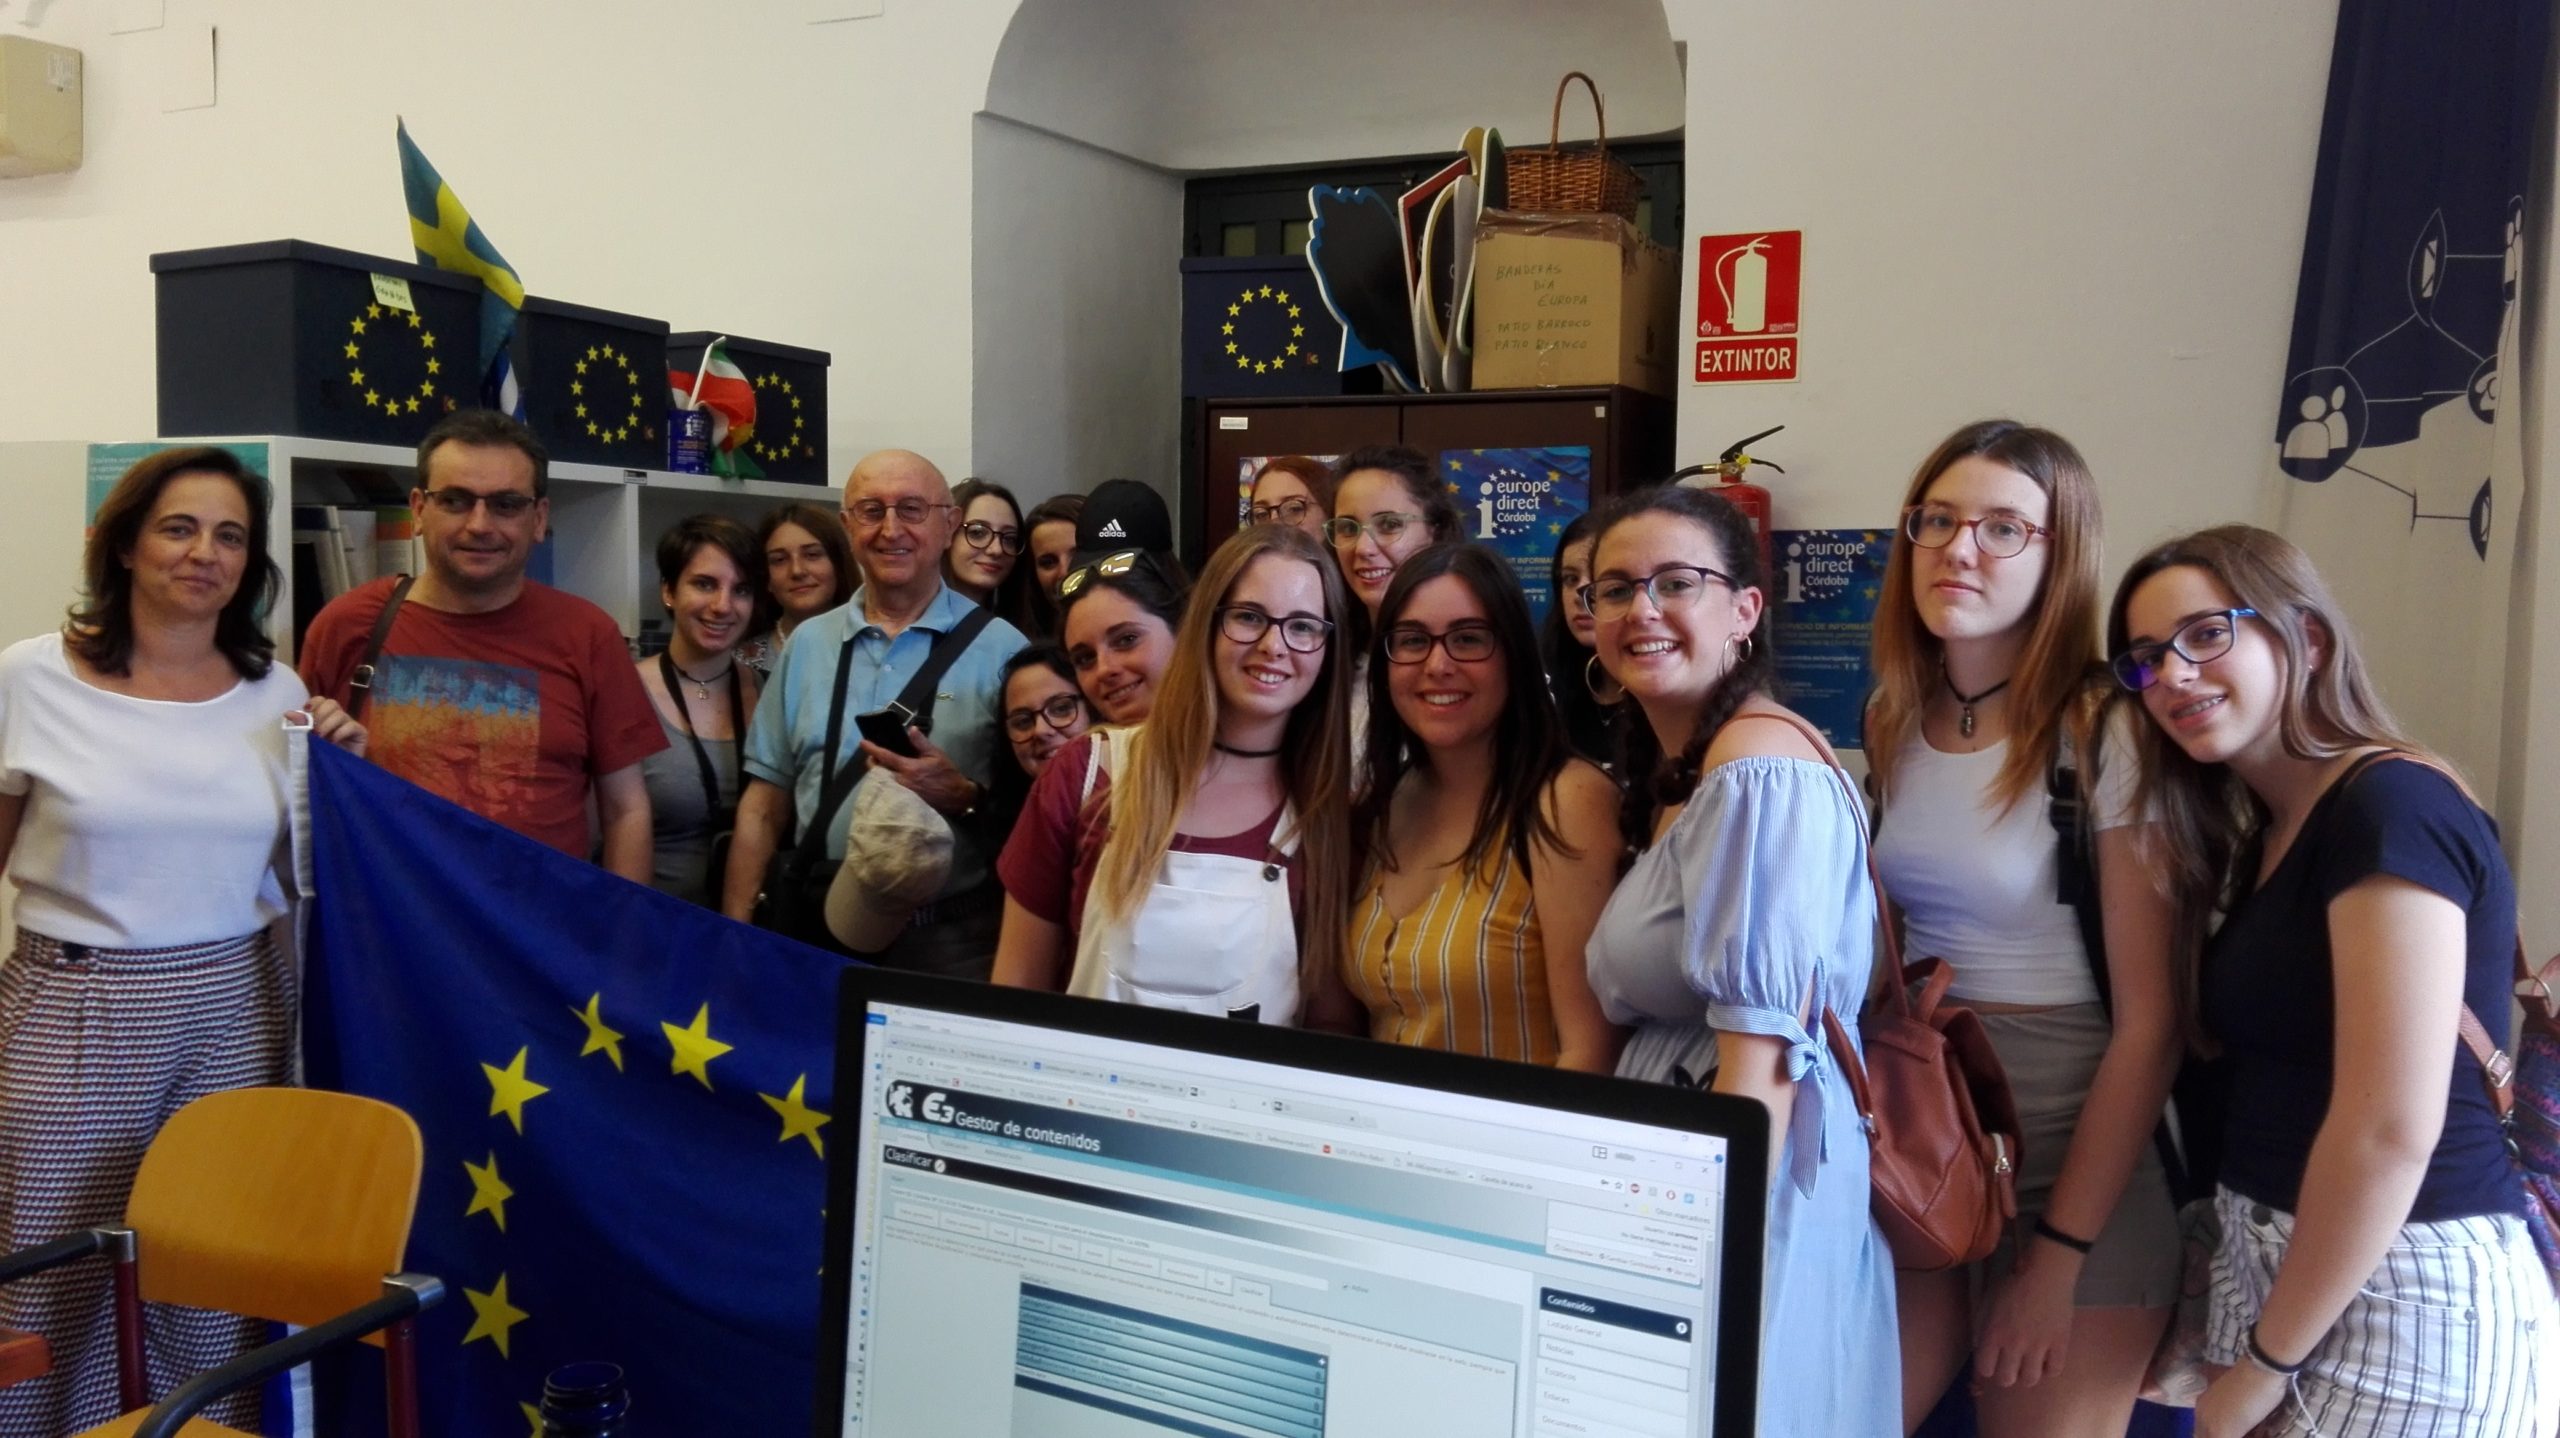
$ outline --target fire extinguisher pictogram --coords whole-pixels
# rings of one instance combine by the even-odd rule
[[[1757,465],[1785,474],[1783,466],[1748,454],[1747,447],[1786,428],[1780,424],[1733,443],[1712,463],[1689,466],[1671,476],[1671,483],[1706,489],[1733,504],[1752,524],[1758,540],[1761,583],[1765,587],[1774,573],[1774,517],[1770,490],[1741,478],[1746,470]]]
[[[1728,250],[1718,257],[1713,267],[1717,286],[1725,305],[1728,331],[1735,334],[1755,334],[1767,328],[1767,312],[1769,263],[1763,252],[1770,244],[1768,236],[1761,236]],[[1729,284],[1727,278],[1727,262],[1731,261]]]

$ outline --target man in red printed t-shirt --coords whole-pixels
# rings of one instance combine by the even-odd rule
[[[331,601],[315,618],[301,646],[298,669],[310,690],[362,711],[374,763],[519,833],[582,859],[596,850],[589,822],[590,788],[601,825],[601,865],[645,885],[652,869],[651,815],[639,763],[667,743],[615,623],[598,606],[525,578],[527,564],[547,525],[547,454],[527,427],[495,411],[469,409],[440,420],[419,443],[417,488],[410,494],[427,562],[394,612],[367,685],[354,682],[398,581],[379,578]]]

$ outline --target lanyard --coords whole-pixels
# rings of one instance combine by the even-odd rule
[[[661,650],[659,657],[660,670],[671,699],[675,702],[679,728],[688,740],[696,760],[705,796],[707,816],[716,828],[720,820],[722,809],[716,772],[703,743],[695,731],[680,683],[681,676],[668,651]],[[727,676],[729,705],[732,722],[732,742],[737,745],[738,766],[742,769],[744,733],[742,690],[734,658]],[[743,776],[741,772],[732,776],[743,786]]]

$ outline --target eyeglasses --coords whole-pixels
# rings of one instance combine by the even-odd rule
[[[1304,497],[1297,497],[1271,504],[1256,503],[1249,506],[1248,514],[1251,522],[1257,524],[1277,522],[1292,525],[1302,524],[1315,509],[1314,501]]]
[[[2051,531],[2012,514],[1996,513],[1971,519],[1959,519],[1952,510],[1936,505],[1916,505],[1905,510],[1903,529],[1907,537],[1922,548],[1939,549],[1951,546],[1959,532],[1971,527],[1978,550],[1989,558],[2010,558],[2022,553],[2033,538],[2049,536]]]
[[[1294,614],[1275,618],[1256,606],[1222,606],[1217,612],[1221,631],[1226,638],[1241,645],[1254,646],[1276,623],[1287,648],[1298,653],[1316,653],[1324,648],[1333,625],[1328,621],[1308,615]]]
[[[1416,665],[1426,662],[1434,646],[1443,647],[1452,661],[1471,664],[1483,662],[1493,657],[1499,645],[1491,625],[1478,622],[1462,622],[1443,632],[1435,633],[1415,624],[1398,624],[1387,631],[1383,644],[1384,653],[1390,662],[1400,665]]]
[[[1383,544],[1392,543],[1410,526],[1424,522],[1421,515],[1397,512],[1379,512],[1366,521],[1350,516],[1335,517],[1325,522],[1325,533],[1336,546],[1345,547],[1355,544],[1364,533],[1372,534]]]
[[[956,507],[946,502],[930,502],[913,498],[898,500],[894,505],[877,500],[864,500],[847,505],[843,511],[865,528],[873,528],[882,524],[893,512],[901,523],[912,526],[922,524],[936,511]]]
[[[455,517],[467,516],[478,506],[485,505],[493,517],[503,520],[518,519],[540,501],[537,496],[516,491],[482,494],[464,488],[448,486],[426,491],[426,497],[440,512]]]
[[[1686,609],[1695,602],[1706,581],[1711,579],[1737,590],[1741,587],[1731,576],[1711,567],[1675,564],[1663,567],[1643,579],[1605,578],[1584,585],[1579,592],[1584,606],[1597,621],[1615,621],[1630,612],[1637,594],[1641,591],[1660,613]]]
[[[1008,710],[1003,718],[1007,728],[1014,736],[1028,736],[1044,719],[1053,729],[1064,732],[1071,728],[1086,712],[1085,702],[1080,695],[1073,693],[1059,693],[1052,696],[1036,708],[1027,707]]]
[[[1116,578],[1130,573],[1146,556],[1144,551],[1124,549],[1070,571],[1059,584],[1059,595],[1062,600],[1074,596],[1095,578]]]
[[[2244,606],[2200,614],[2182,623],[2165,642],[2134,645],[2115,655],[2109,663],[2115,678],[2124,689],[2138,694],[2159,683],[2167,653],[2174,652],[2191,664],[2200,665],[2228,654],[2236,639],[2238,619],[2256,617],[2259,611]]]
[[[986,521],[968,521],[962,525],[959,534],[972,548],[985,549],[993,541],[1005,555],[1018,555],[1024,551],[1025,539],[1018,529],[1000,529]],[[920,517],[907,522],[921,522]],[[907,520],[902,511],[901,520]]]

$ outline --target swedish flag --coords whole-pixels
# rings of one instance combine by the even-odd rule
[[[484,284],[478,357],[483,377],[484,400],[509,415],[524,419],[524,407],[510,361],[510,344],[525,291],[518,274],[489,242],[451,188],[417,148],[400,121],[397,134],[413,242],[420,263],[479,278]]]

